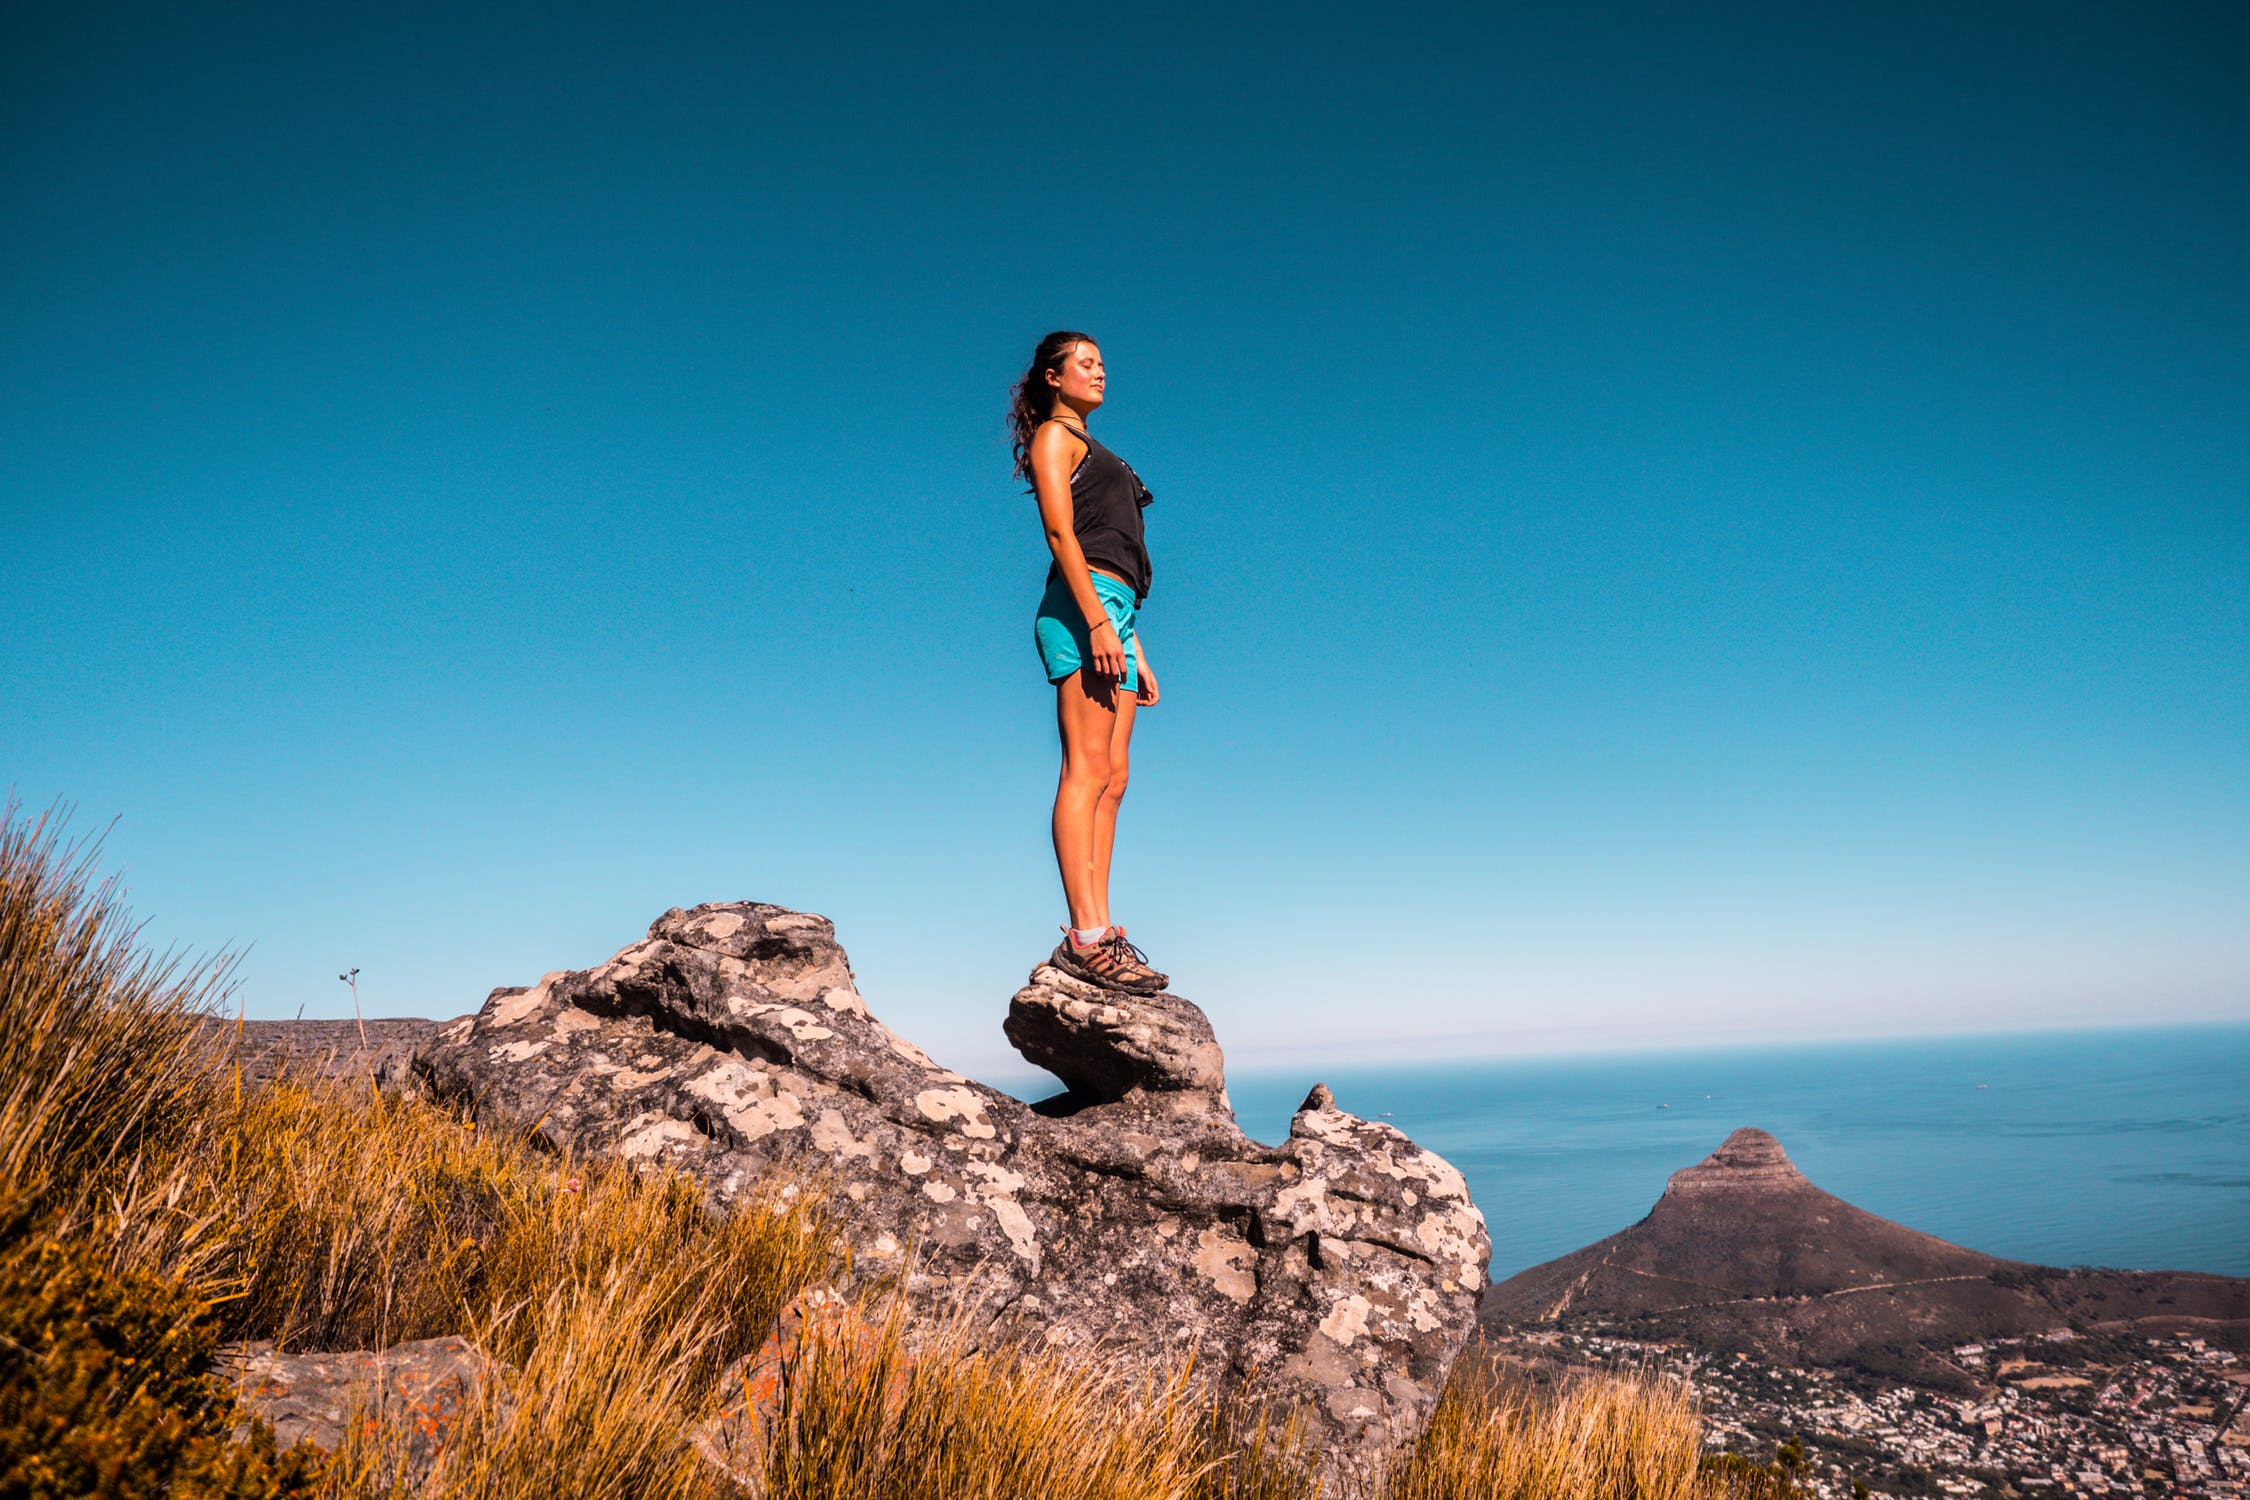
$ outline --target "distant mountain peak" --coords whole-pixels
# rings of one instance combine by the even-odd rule
[[[1770,1190],[1776,1188],[1812,1188],[1809,1182],[1790,1161],[1780,1142],[1765,1130],[1747,1127],[1735,1130],[1713,1153],[1694,1165],[1675,1172],[1666,1185],[1665,1196],[1716,1191]]]
[[[1711,1307],[1748,1300],[1819,1298],[1909,1284],[1980,1281],[2003,1262],[1871,1215],[1814,1185],[1797,1170],[1776,1138],[1762,1129],[1737,1129],[1705,1159],[1674,1174],[1643,1220],[1590,1246],[1512,1277],[1487,1293],[1486,1315],[1500,1321],[1554,1320],[1566,1315],[1628,1317]]]
[[[1646,1217],[1603,1239],[1488,1287],[1480,1316],[1491,1327],[1507,1329],[1577,1320],[1594,1327],[1625,1325],[1639,1338],[1676,1339],[1813,1365],[1873,1357],[1894,1368],[1909,1345],[1936,1348],[1915,1367],[1959,1380],[1963,1372],[1943,1359],[1944,1348],[1975,1338],[2023,1336],[2065,1324],[2152,1334],[2189,1330],[2233,1348],[2250,1350],[2250,1279],[2166,1272],[2057,1271],[1993,1257],[1878,1217],[1814,1185],[1797,1170],[1775,1136],[1743,1127],[1696,1164],[1676,1171]]]

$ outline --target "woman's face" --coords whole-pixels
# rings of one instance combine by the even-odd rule
[[[1081,341],[1070,348],[1063,357],[1058,368],[1048,373],[1048,379],[1060,399],[1080,411],[1090,411],[1103,403],[1106,380],[1100,352],[1092,342]]]

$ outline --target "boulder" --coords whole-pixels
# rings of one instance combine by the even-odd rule
[[[243,1409],[268,1422],[282,1450],[304,1441],[330,1454],[340,1446],[352,1419],[382,1416],[407,1437],[396,1478],[410,1491],[435,1476],[463,1416],[499,1378],[499,1368],[466,1339],[450,1336],[398,1344],[386,1350],[287,1354],[266,1341],[222,1347],[215,1363]]]
[[[1180,1095],[1165,1102],[1174,1109],[1232,1112],[1225,1095],[1223,1056],[1207,1019],[1196,1005],[1169,994],[1132,995],[1096,986],[1043,964],[1013,999],[1003,1029],[1008,1040],[1028,1060],[1064,1081],[1073,1105],[1118,1102],[1135,1093]]]
[[[693,1430],[689,1439],[695,1452],[736,1489],[751,1496],[763,1493],[767,1450],[805,1360],[827,1353],[841,1355],[865,1368],[882,1348],[882,1326],[863,1318],[855,1306],[829,1288],[813,1288],[785,1306],[759,1348],[733,1364],[720,1378],[716,1410]],[[906,1370],[891,1367],[884,1399],[890,1414],[895,1416],[905,1396]]]
[[[1219,1386],[1300,1408],[1331,1472],[1366,1466],[1419,1432],[1474,1321],[1490,1251],[1484,1223],[1458,1171],[1390,1126],[1349,1115],[1315,1086],[1278,1146],[1249,1140],[1228,1106],[1221,1053],[1203,1012],[1178,995],[1119,995],[1041,964],[1011,1005],[1005,1031],[1027,1057],[1066,1080],[1066,1094],[1033,1107],[946,1068],[872,1017],[826,919],[762,903],[720,903],[670,911],[607,964],[493,992],[480,1011],[441,1030],[414,1063],[433,1091],[573,1149],[605,1151],[690,1173],[723,1205],[778,1167],[819,1173],[845,1197],[855,1276],[903,1278],[910,1296],[1007,1325],[1021,1336],[1170,1364],[1196,1350],[1196,1370]]]

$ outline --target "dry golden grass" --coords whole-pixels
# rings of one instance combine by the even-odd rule
[[[213,1140],[175,1170],[195,1180],[192,1200],[219,1204],[228,1229],[222,1253],[203,1248],[197,1263],[240,1289],[225,1311],[237,1331],[309,1348],[373,1347],[460,1331],[510,1368],[504,1384],[457,1439],[436,1494],[552,1496],[565,1475],[572,1495],[693,1495],[705,1490],[687,1439],[728,1363],[755,1345],[785,1302],[836,1270],[835,1239],[817,1194],[763,1195],[721,1215],[685,1180],[602,1162],[573,1162],[479,1130],[422,1100],[383,1098],[364,1088],[276,1086],[248,1093],[218,1113]],[[403,1434],[379,1429],[335,1464],[329,1481],[336,1494],[384,1493]]]
[[[1207,1465],[1200,1427],[1203,1403],[1193,1397],[1184,1371],[1167,1380],[1015,1343],[991,1343],[962,1317],[915,1328],[900,1303],[891,1302],[881,1316],[806,1338],[750,1466],[775,1500],[818,1500],[847,1495],[889,1500],[938,1495],[970,1500],[1007,1500],[1032,1494],[1059,1500],[1130,1500],[1183,1494]]]
[[[203,1300],[228,1334],[314,1349],[368,1347],[448,1333],[467,1333],[506,1368],[455,1432],[442,1469],[413,1493],[457,1500],[706,1500],[735,1492],[693,1449],[690,1436],[727,1398],[729,1367],[760,1342],[780,1308],[839,1269],[827,1202],[814,1184],[782,1183],[725,1215],[678,1177],[556,1156],[423,1101],[341,1084],[244,1086],[227,1070],[223,1029],[211,1025],[224,970],[148,959],[86,857],[10,808],[0,815],[0,1236],[57,1235],[98,1252],[120,1276],[159,1280]],[[1186,1370],[1155,1378],[1095,1358],[982,1340],[968,1321],[910,1317],[902,1300],[877,1297],[843,1337],[807,1339],[748,1463],[774,1500],[1314,1500],[1313,1455],[1288,1420],[1201,1396]],[[1364,1500],[1741,1500],[1746,1480],[1725,1464],[1698,1465],[1696,1412],[1686,1389],[1655,1377],[1596,1378],[1542,1394],[1466,1361],[1418,1447]],[[324,1469],[321,1490],[337,1498],[403,1494],[404,1418],[377,1408]]]
[[[284,1082],[214,1103],[195,1137],[154,1175],[184,1188],[180,1248],[171,1252],[171,1269],[189,1264],[229,1297],[231,1321],[292,1348],[369,1348],[476,1327],[508,1358],[527,1351],[543,1302],[566,1286],[594,1296],[621,1279],[652,1301],[644,1312],[689,1303],[758,1332],[801,1287],[832,1273],[835,1240],[819,1195],[787,1186],[722,1215],[686,1180],[605,1161],[574,1161],[489,1130],[419,1098],[385,1096],[358,1084]]]
[[[1206,1466],[1189,1493],[1191,1500],[1304,1500],[1317,1492],[1314,1474],[1317,1455],[1305,1437],[1301,1412],[1276,1412],[1240,1398],[1212,1403],[1202,1414],[1200,1443]]]
[[[905,1500],[932,1495],[987,1500],[1035,1494],[1070,1500],[1314,1500],[1313,1457],[1294,1425],[1255,1410],[1198,1399],[1185,1379],[1153,1383],[1104,1370],[1084,1359],[976,1346],[973,1332],[959,1324],[915,1340],[895,1315],[858,1337],[811,1342],[782,1408],[759,1475],[776,1500]],[[1695,1398],[1683,1382],[1647,1372],[1586,1375],[1549,1390],[1506,1377],[1471,1352],[1418,1445],[1388,1474],[1328,1495],[1335,1500],[1719,1500],[1741,1488],[1723,1467],[1703,1472]]]
[[[198,1021],[223,999],[225,963],[187,965],[140,951],[111,883],[94,882],[96,847],[62,845],[57,815],[27,820],[12,801],[0,809],[0,1220],[76,1219],[130,1171],[136,1157],[194,1119],[207,1079],[208,1042]]]
[[[1701,1434],[1692,1391],[1682,1382],[1646,1373],[1586,1375],[1545,1392],[1465,1356],[1421,1441],[1390,1479],[1385,1500],[1450,1500],[1463,1495],[1503,1500],[1682,1500],[1696,1491]]]
[[[505,1383],[463,1431],[433,1494],[553,1496],[565,1475],[572,1495],[687,1496],[708,1490],[687,1441],[728,1363],[757,1345],[783,1304],[837,1270],[836,1240],[820,1195],[786,1186],[720,1214],[684,1179],[607,1162],[576,1162],[483,1130],[419,1098],[387,1098],[361,1086],[276,1084],[221,1101],[188,1146],[154,1176],[185,1187],[192,1232],[172,1259],[223,1290],[225,1321],[235,1333],[301,1348],[383,1347],[400,1341],[462,1332],[509,1368]],[[382,1494],[391,1486],[403,1434],[377,1426],[334,1465],[329,1483],[336,1494]]]
[[[428,1102],[341,1083],[243,1088],[226,1066],[218,967],[185,969],[139,956],[111,888],[91,883],[89,859],[8,809],[0,823],[0,1234],[58,1234],[102,1252],[117,1273],[178,1285],[212,1307],[225,1333],[301,1348],[371,1347],[444,1333],[465,1333],[510,1368],[505,1385],[468,1426],[445,1468],[447,1493],[521,1497],[694,1495],[711,1491],[686,1437],[729,1362],[758,1342],[781,1305],[836,1268],[836,1243],[818,1192],[790,1183],[721,1215],[688,1182],[607,1162],[577,1163],[483,1130]],[[337,1495],[385,1493],[403,1445],[381,1427],[329,1466],[328,1489]]]

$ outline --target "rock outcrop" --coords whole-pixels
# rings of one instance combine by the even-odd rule
[[[1127,996],[1088,985],[1044,965],[1011,1002],[1003,1033],[1025,1058],[1063,1081],[1068,1092],[1062,1102],[1074,1106],[1117,1103],[1137,1093],[1153,1104],[1159,1097],[1168,1112],[1232,1112],[1225,1094],[1223,1056],[1206,1017],[1194,1004],[1169,994]]]
[[[871,1016],[827,920],[769,905],[731,902],[670,911],[605,965],[494,992],[479,1012],[442,1030],[415,1063],[434,1090],[567,1144],[680,1168],[728,1202],[780,1164],[824,1173],[845,1194],[857,1275],[906,1273],[910,1295],[948,1306],[964,1304],[1023,1336],[1165,1361],[1194,1350],[1207,1379],[1302,1406],[1331,1468],[1350,1468],[1418,1432],[1473,1324],[1490,1251],[1483,1220],[1456,1169],[1389,1126],[1348,1115],[1316,1086],[1277,1147],[1244,1136],[1227,1102],[1221,1053],[1204,1014],[1181,997],[1119,995],[1042,965],[1011,1004],[1005,1031],[1027,1057],[1066,1080],[1066,1094],[1032,1107],[945,1068]]]
[[[465,1339],[449,1336],[398,1344],[381,1351],[289,1354],[266,1341],[229,1346],[220,1352],[217,1368],[245,1410],[269,1423],[281,1449],[303,1441],[331,1454],[343,1443],[348,1422],[387,1413],[406,1436],[395,1477],[405,1489],[415,1489],[435,1475],[462,1420],[486,1392],[499,1389],[499,1367]]]

